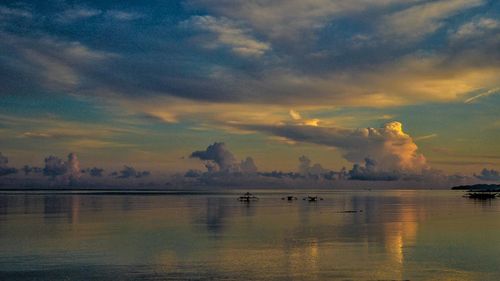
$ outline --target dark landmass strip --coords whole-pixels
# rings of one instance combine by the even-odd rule
[[[475,190],[494,191],[500,191],[500,184],[475,184],[473,185],[467,185],[457,186],[450,188],[453,190]]]
[[[12,188],[8,189],[0,188],[0,194],[16,194],[25,193],[40,194],[44,194],[51,193],[49,194],[68,195],[202,195],[211,194],[211,195],[219,193],[223,194],[223,191],[217,190],[214,191],[210,190],[169,190],[147,189],[100,189],[92,188],[88,189],[58,188]]]

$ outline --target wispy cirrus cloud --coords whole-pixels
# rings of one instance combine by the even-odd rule
[[[143,14],[136,12],[132,12],[117,10],[107,10],[105,14],[106,16],[119,21],[131,21],[143,18],[144,16]]]
[[[404,10],[396,12],[385,17],[380,27],[382,33],[388,36],[392,36],[397,37],[403,41],[407,40],[412,41],[433,33],[444,25],[443,21],[452,16],[462,11],[485,4],[485,0],[441,0],[439,1],[433,1],[416,5]]]
[[[457,28],[456,30],[450,33],[450,39],[453,41],[461,41],[475,38],[479,38],[484,36],[491,32],[490,36],[498,38],[498,33],[492,33],[500,29],[500,21],[492,18],[483,17],[478,19],[465,23]]]
[[[271,49],[270,44],[256,39],[256,38],[251,35],[251,31],[240,23],[238,23],[227,18],[218,18],[211,16],[194,16],[183,22],[182,25],[188,27],[198,30],[209,32],[215,36],[215,40],[211,39],[206,40],[203,44],[204,47],[211,48],[228,47],[233,53],[244,56],[261,56],[267,51]]]
[[[0,37],[2,41],[0,48],[10,52],[12,56],[7,60],[12,60],[13,68],[24,73],[25,77],[37,79],[41,84],[52,90],[72,90],[79,86],[80,82],[85,78],[98,63],[112,58],[116,58],[116,55],[108,52],[93,50],[77,41],[70,42],[58,40],[59,39],[47,36],[36,38],[25,38],[6,33],[0,33]]]
[[[79,21],[93,18],[98,17],[103,17],[114,20],[119,21],[131,21],[139,19],[145,16],[141,13],[133,11],[115,10],[117,9],[110,10],[106,10],[91,8],[83,6],[75,6],[77,7],[69,8],[60,13],[56,17],[57,21],[64,23],[73,23]]]
[[[420,136],[413,138],[417,141],[422,140],[424,140],[430,139],[438,137],[438,134],[434,134],[436,133],[427,135],[421,136]]]
[[[14,17],[19,17],[24,18],[31,19],[33,16],[32,12],[26,9],[15,7],[0,6],[0,19]]]
[[[500,92],[500,88],[494,88],[480,93],[466,99],[466,100],[463,102],[467,104],[476,102],[478,100],[495,94],[499,94]]]
[[[405,4],[419,2],[419,0],[406,1],[396,0],[369,1],[359,0],[346,1],[338,0],[285,0],[247,1],[243,0],[229,1],[201,0],[188,0],[188,5],[195,8],[202,7],[216,14],[231,18],[237,18],[249,24],[254,29],[272,39],[279,40],[296,40],[307,37],[333,20],[347,15],[351,15],[371,9],[377,9],[391,6],[397,4]]]
[[[102,14],[102,11],[98,9],[89,8],[85,7],[73,7],[75,8],[70,8],[65,10],[58,15],[57,18],[58,21],[66,23],[85,19],[94,17],[99,15]]]

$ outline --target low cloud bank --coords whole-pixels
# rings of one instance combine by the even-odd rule
[[[55,156],[50,156],[44,159],[45,165],[43,169],[43,174],[49,177],[53,180],[57,180],[62,183],[69,184],[75,183],[81,176],[80,164],[76,154],[74,153],[70,153],[67,158],[67,162]]]
[[[205,150],[195,151],[191,153],[190,158],[197,158],[206,162],[204,162],[208,172],[211,173],[217,172],[222,173],[255,173],[259,170],[251,157],[247,157],[244,161],[238,162],[232,152],[227,149],[225,143],[221,142],[216,142],[213,144],[208,146]]]
[[[151,171],[142,171],[127,165],[120,170],[106,175],[103,168],[96,167],[86,168],[81,168],[80,161],[75,153],[69,153],[66,159],[52,155],[48,156],[43,159],[44,167],[38,167],[25,164],[19,170],[21,173],[11,177],[2,177],[0,185],[6,186],[21,187],[25,186],[30,187],[47,187],[76,186],[86,187],[107,186],[132,186],[139,183],[133,179],[145,178],[151,175]],[[0,176],[17,174],[18,169],[8,166],[8,158],[4,156],[0,152]],[[120,180],[119,182],[115,179],[129,179],[128,181]]]
[[[15,174],[19,171],[15,168],[7,166],[9,161],[8,158],[1,153],[0,154],[0,176],[3,176],[11,174]]]
[[[151,171],[139,171],[134,168],[130,166],[125,165],[123,169],[118,172],[114,172],[110,175],[112,176],[120,179],[137,178],[141,178],[146,177],[151,175]]]
[[[500,181],[500,172],[496,170],[492,169],[491,170],[484,168],[479,175],[475,174],[473,176],[481,180],[488,181]]]
[[[316,163],[311,166],[311,160],[306,156],[301,156],[299,159],[299,165],[298,169],[300,174],[305,175],[317,175],[324,174],[328,172],[328,170],[323,168],[321,164],[317,163]]]
[[[343,135],[345,143],[352,138],[359,144],[367,144],[358,151],[359,155],[367,154],[380,156],[378,158],[391,162],[388,164],[369,157],[363,158],[363,164],[355,163],[349,171],[344,167],[339,170],[334,170],[323,167],[320,163],[313,163],[310,158],[304,155],[299,158],[297,170],[289,172],[285,171],[258,172],[257,168],[250,157],[239,163],[233,153],[227,149],[224,143],[217,142],[208,146],[206,150],[192,152],[191,157],[205,161],[206,172],[193,169],[188,170],[183,176],[184,180],[194,184],[219,186],[232,185],[240,185],[246,182],[258,185],[272,182],[280,186],[305,186],[313,184],[317,186],[350,186],[355,182],[392,182],[407,183],[421,183],[434,184],[442,186],[472,182],[474,177],[462,175],[447,175],[441,171],[429,168],[425,163],[425,158],[417,152],[417,148],[411,137],[403,132],[401,124],[397,122],[391,122],[378,129],[369,128],[359,131],[342,129],[338,135]],[[309,136],[317,129],[308,130],[317,126],[305,126]],[[353,150],[345,152],[351,155],[355,155],[354,146],[343,145]],[[318,133],[317,136],[335,135]],[[290,125],[299,127],[303,125]],[[376,148],[383,150],[377,152]],[[320,133],[325,130],[320,128]],[[485,171],[482,176],[487,176]]]
[[[103,175],[104,169],[96,167],[91,168],[83,169],[82,172],[81,170],[82,174],[87,174],[91,176],[92,177],[102,177]]]
[[[397,170],[393,171],[389,171],[379,170],[378,166],[376,161],[369,158],[365,158],[365,164],[366,165],[362,166],[358,164],[354,164],[352,170],[349,171],[349,179],[354,180],[377,181],[383,180],[386,181],[392,181],[401,179],[402,176]]]
[[[285,172],[281,171],[263,172],[258,175],[265,177],[269,177],[281,179],[299,180],[314,181],[323,181],[342,180],[347,179],[347,175],[345,167],[339,171],[335,171],[324,168],[321,164],[317,163],[311,165],[312,161],[306,156],[304,155],[298,158],[299,163],[298,165],[297,172]]]
[[[204,150],[194,151],[189,157],[201,160],[205,164],[206,170],[190,169],[184,173],[156,175],[150,179],[151,172],[138,170],[132,166],[126,165],[121,170],[104,174],[104,169],[96,167],[81,169],[79,161],[75,153],[70,153],[66,160],[53,156],[45,157],[43,168],[25,165],[19,170],[23,172],[16,175],[18,169],[8,166],[8,158],[0,154],[0,176],[13,175],[9,177],[1,177],[0,186],[37,186],[41,187],[54,186],[109,187],[150,187],[154,186],[159,188],[238,187],[298,188],[309,187],[383,187],[391,188],[412,187],[450,187],[454,185],[472,184],[481,181],[500,181],[500,172],[493,169],[483,169],[479,174],[469,175],[448,175],[438,170],[423,167],[420,171],[405,170],[400,167],[392,170],[375,159],[364,157],[364,164],[354,163],[351,169],[344,168],[336,170],[331,169],[313,161],[305,155],[298,158],[297,167],[295,171],[280,171],[260,172],[252,157],[247,157],[239,161],[223,142],[215,142]],[[147,181],[141,180],[148,177]]]
[[[249,157],[248,157],[244,160],[242,160],[239,166],[240,167],[240,171],[244,173],[257,173],[258,169],[255,163],[254,162],[253,158]]]
[[[37,167],[33,167],[29,165],[24,165],[22,169],[21,169],[24,173],[24,175],[28,175],[32,173],[37,174],[43,173],[43,168]]]

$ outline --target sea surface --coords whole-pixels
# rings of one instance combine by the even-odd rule
[[[0,280],[441,280],[500,280],[500,199],[481,201],[464,198],[461,191],[418,190],[376,190],[342,191],[341,190],[258,190],[250,191],[261,199],[247,204],[236,199],[242,191],[150,193],[98,192],[0,192]],[[301,199],[308,194],[324,198],[316,203]],[[299,198],[290,202],[280,198],[290,193]]]

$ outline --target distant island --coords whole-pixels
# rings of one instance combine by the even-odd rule
[[[467,185],[455,186],[450,189],[454,190],[479,190],[492,191],[496,191],[500,190],[500,184],[476,184],[472,185]]]

